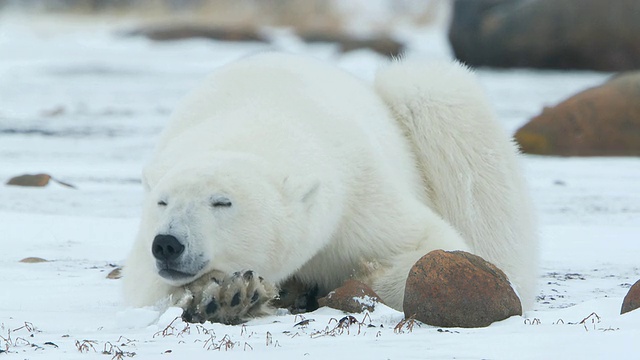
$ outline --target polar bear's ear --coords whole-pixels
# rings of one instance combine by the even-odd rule
[[[295,201],[300,201],[305,203],[311,202],[316,196],[319,191],[320,187],[320,182],[314,179],[300,178],[296,178],[286,177],[283,182],[283,188],[284,192],[288,199]]]

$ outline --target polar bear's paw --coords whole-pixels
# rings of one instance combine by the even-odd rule
[[[182,316],[185,321],[195,323],[203,323],[207,321],[228,324],[239,324],[254,318],[272,313],[273,309],[270,302],[278,296],[277,288],[250,270],[238,272],[229,275],[216,271],[209,273],[192,283],[185,286],[182,298],[178,299],[176,305],[185,309]]]

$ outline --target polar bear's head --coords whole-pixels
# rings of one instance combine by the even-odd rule
[[[229,159],[222,161],[211,161],[205,166],[178,166],[158,176],[149,185],[144,207],[142,229],[139,240],[155,266],[154,270],[168,285],[179,286],[190,282],[213,269],[229,273],[241,270],[252,270],[274,281],[278,281],[309,259],[309,247],[316,247],[307,242],[307,226],[313,202],[319,187],[317,182],[296,182],[280,175],[274,176],[275,171],[261,164],[247,160]]]

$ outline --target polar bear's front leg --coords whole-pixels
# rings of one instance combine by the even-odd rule
[[[406,251],[400,251],[390,256],[386,260],[375,265],[364,282],[370,285],[373,290],[378,294],[385,304],[402,312],[406,281],[411,268],[423,256],[434,250],[443,250],[447,251],[460,250],[470,252],[472,251],[460,235],[446,222],[430,211],[426,211],[423,218],[418,222],[425,225],[413,242],[409,242],[410,246],[406,246]],[[405,235],[407,239],[411,237],[410,233]]]
[[[227,274],[217,271],[212,271],[184,287],[184,294],[176,301],[176,305],[185,309],[182,316],[185,321],[203,323],[207,321],[228,324],[238,324],[253,318],[271,313],[273,309],[269,303],[279,294],[276,287],[266,281],[261,277],[257,276],[253,271],[249,270],[231,274]]]

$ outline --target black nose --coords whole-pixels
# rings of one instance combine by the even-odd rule
[[[153,255],[157,260],[168,261],[174,260],[180,256],[184,251],[185,247],[172,235],[157,235],[154,239],[152,246],[152,251]]]

